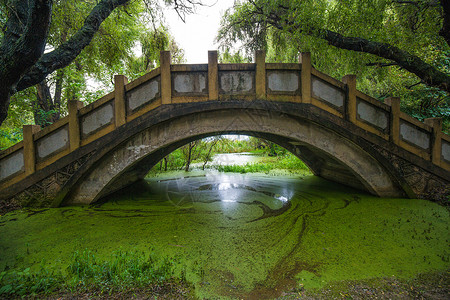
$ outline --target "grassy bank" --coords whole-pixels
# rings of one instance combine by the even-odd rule
[[[183,278],[176,278],[173,274],[175,262],[169,259],[162,260],[156,259],[152,253],[116,250],[106,257],[100,258],[91,250],[75,251],[71,257],[67,267],[63,269],[55,269],[47,267],[44,261],[32,271],[29,267],[20,271],[14,270],[0,272],[0,297],[6,299],[29,296],[72,295],[84,295],[89,294],[99,296],[118,295],[127,294],[131,291],[152,291],[156,294],[158,290],[164,294],[180,293],[185,296],[189,295],[189,287]],[[173,289],[167,290],[167,286],[180,287]]]
[[[244,165],[210,165],[209,167],[217,170],[221,172],[248,173],[264,173],[269,174],[275,170],[284,170],[288,173],[295,174],[311,174],[309,168],[299,159],[291,153],[287,152],[287,153],[281,156],[272,157],[268,156],[263,156],[260,162],[254,163],[248,163]]]

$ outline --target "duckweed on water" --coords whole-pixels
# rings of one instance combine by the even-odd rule
[[[446,208],[427,201],[414,199],[380,199],[312,176],[300,177],[271,177],[259,175],[207,173],[184,178],[156,178],[112,196],[104,203],[88,207],[67,207],[35,211],[16,211],[0,217],[0,271],[4,271],[1,285],[8,285],[7,275],[29,268],[28,273],[40,272],[41,268],[58,273],[85,274],[83,281],[93,284],[95,278],[110,282],[123,282],[149,274],[139,275],[142,270],[155,270],[145,267],[151,254],[153,264],[164,265],[164,260],[170,257],[173,275],[193,283],[198,298],[226,297],[233,298],[273,298],[281,295],[282,291],[300,287],[309,290],[342,280],[362,280],[387,277],[410,278],[420,273],[449,269],[449,213]],[[89,256],[83,260],[90,262],[82,268],[83,272],[75,272],[73,253],[81,257],[90,253],[95,256],[95,264]],[[96,265],[96,276],[88,277],[90,265]],[[114,259],[123,261],[124,268],[114,267]],[[129,260],[124,253],[134,253]],[[138,264],[136,255],[143,257]],[[121,270],[128,270],[126,276]]]

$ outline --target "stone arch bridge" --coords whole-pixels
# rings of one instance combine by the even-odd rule
[[[0,153],[0,205],[4,210],[24,206],[46,207],[74,204],[89,204],[144,177],[152,166],[169,153],[190,141],[209,136],[227,133],[246,134],[270,140],[286,148],[303,160],[316,175],[372,193],[381,197],[416,197],[448,201],[450,174],[450,137],[442,133],[440,119],[429,119],[422,123],[400,111],[400,98],[391,98],[382,103],[357,90],[355,75],[346,75],[341,82],[312,68],[309,53],[302,54],[298,64],[266,63],[264,52],[257,52],[253,64],[218,64],[216,51],[209,51],[208,64],[184,65],[171,65],[169,52],[161,52],[161,66],[130,83],[121,75],[115,76],[115,90],[85,107],[77,101],[69,101],[69,115],[42,130],[32,125],[24,126],[24,140]]]

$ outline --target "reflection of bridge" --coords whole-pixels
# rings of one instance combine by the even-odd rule
[[[402,196],[441,199],[449,194],[450,170],[450,137],[442,133],[440,119],[429,119],[422,123],[400,112],[399,99],[391,98],[384,104],[356,90],[356,78],[349,74],[340,82],[312,68],[308,52],[302,55],[300,64],[281,64],[265,63],[264,53],[258,51],[255,64],[217,64],[217,52],[210,51],[208,64],[190,65],[170,65],[170,52],[161,52],[161,67],[128,84],[124,76],[115,76],[115,91],[85,107],[76,101],[69,101],[69,115],[43,130],[31,125],[24,127],[24,141],[0,153],[0,185],[2,206],[57,206],[63,204],[90,203],[109,193],[144,177],[150,168],[166,155],[189,141],[221,133],[240,133],[264,138],[280,144],[298,156],[319,176],[368,191],[379,196]]]

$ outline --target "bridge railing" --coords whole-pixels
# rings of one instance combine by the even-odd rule
[[[85,107],[78,101],[68,101],[69,115],[42,130],[36,125],[24,125],[24,140],[0,153],[0,190],[44,168],[73,151],[90,143],[149,111],[165,104],[209,101],[246,100],[286,101],[316,106],[392,143],[446,170],[450,170],[450,137],[442,132],[441,119],[427,119],[424,124],[400,111],[400,98],[390,98],[382,103],[356,89],[356,77],[348,74],[340,81],[318,71],[311,66],[311,57],[309,53],[302,53],[298,64],[266,63],[264,52],[257,51],[254,64],[218,64],[217,51],[208,52],[208,64],[182,65],[171,64],[170,52],[164,51],[161,54],[161,66],[130,83],[125,76],[119,75],[115,76],[115,90]]]

